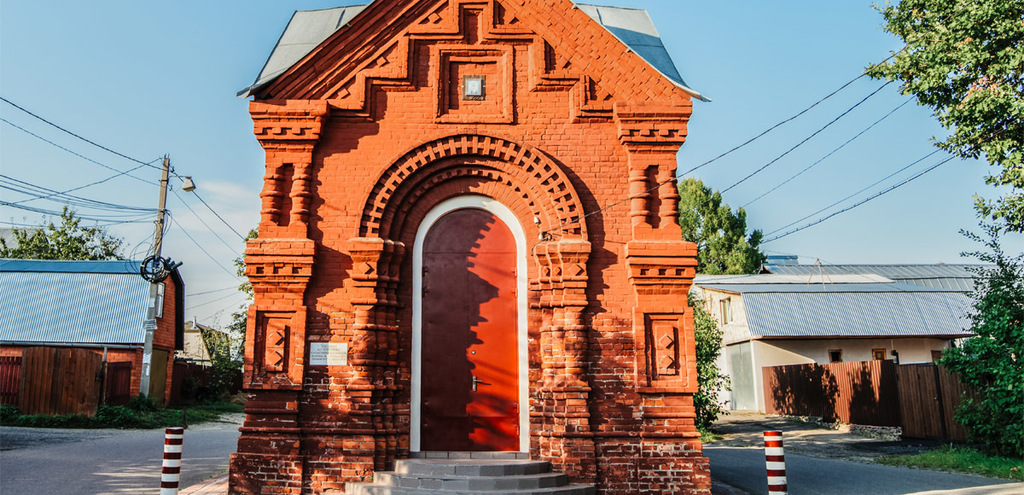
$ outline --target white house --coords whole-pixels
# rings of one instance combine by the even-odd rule
[[[707,309],[719,323],[724,333],[722,355],[719,360],[720,369],[731,378],[731,393],[723,394],[731,409],[765,411],[762,367],[796,364],[843,362],[889,359],[905,364],[931,362],[956,339],[971,336],[968,315],[972,302],[961,287],[929,287],[894,281],[877,273],[846,274],[756,275],[697,276],[694,289],[704,300]]]

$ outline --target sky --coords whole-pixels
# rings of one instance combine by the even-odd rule
[[[172,177],[167,207],[171,214],[162,254],[184,263],[180,270],[186,283],[186,318],[223,326],[244,299],[236,290],[233,261],[243,250],[242,236],[258,223],[264,159],[244,100],[235,94],[254,80],[294,10],[329,8],[361,2],[296,0],[138,2],[113,1],[0,0],[0,96],[63,128],[138,162],[90,145],[2,101],[0,111],[0,173],[7,185],[12,180],[61,191],[100,181],[135,167],[141,168],[71,193],[88,199],[149,210],[157,207],[160,158],[167,154],[177,175],[195,180],[196,193],[181,191],[181,180]],[[686,83],[713,101],[695,102],[687,140],[678,156],[680,174],[702,164],[811,106],[903,46],[881,28],[882,19],[869,1],[718,2],[597,0],[598,4],[647,8]],[[769,240],[894,186],[945,159],[944,152],[910,165],[935,150],[933,141],[946,135],[929,110],[899,93],[898,86],[863,77],[784,126],[688,175],[723,193],[726,204],[746,209],[749,229],[761,229]],[[999,191],[984,184],[984,176],[992,171],[984,161],[954,159],[890,192],[821,223],[764,244],[765,253],[799,255],[801,263],[964,263],[960,253],[981,248],[958,233],[961,229],[978,230],[972,195],[995,196]],[[79,209],[79,215],[100,218],[110,233],[125,239],[125,254],[141,260],[152,248],[155,213],[148,211]],[[0,204],[0,227],[39,225],[48,216]],[[33,200],[19,205],[59,212],[60,202]],[[1024,250],[1024,239],[1017,235],[1003,240],[1008,252]],[[0,188],[0,201],[19,202],[30,197]],[[812,164],[809,170],[762,197],[757,198]],[[853,195],[830,210],[814,212]],[[736,182],[769,163],[745,182]]]

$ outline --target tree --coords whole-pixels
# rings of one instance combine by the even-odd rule
[[[950,371],[959,373],[961,381],[974,391],[966,396],[957,412],[957,419],[969,429],[972,440],[983,443],[997,454],[1020,458],[1024,453],[1024,262],[1024,254],[1009,256],[1004,253],[999,243],[999,227],[988,225],[985,229],[990,239],[986,241],[974,234],[963,232],[966,236],[985,245],[991,252],[964,253],[992,265],[978,270],[974,296],[974,311],[970,316],[976,336],[966,340],[960,347],[947,349],[938,363]]]
[[[700,180],[689,178],[681,181],[678,186],[680,195],[679,210],[679,220],[685,240],[695,242],[698,247],[698,261],[697,272],[707,274],[738,274],[755,273],[767,258],[758,248],[762,238],[762,232],[756,229],[747,237],[746,214],[744,208],[739,208],[734,215],[728,204],[722,204],[721,194],[706,187]]]
[[[13,234],[18,246],[9,247],[4,239],[0,239],[0,257],[7,258],[53,260],[100,260],[123,259],[120,252],[123,243],[122,239],[108,235],[105,230],[99,227],[80,227],[81,219],[75,217],[74,211],[65,206],[61,214],[61,223],[58,227],[52,222],[38,229],[14,229]]]
[[[986,178],[987,184],[1010,188],[1004,197],[991,201],[975,196],[975,204],[980,215],[1001,222],[1007,231],[1023,232],[1024,226],[1024,108],[1024,0],[902,0],[897,4],[879,8],[885,20],[884,28],[905,42],[907,46],[888,61],[868,67],[868,73],[871,77],[902,81],[901,93],[916,96],[920,104],[932,108],[939,122],[953,133],[936,145],[960,157],[978,158],[983,153],[990,164],[1002,170]]]
[[[688,301],[694,312],[696,361],[698,390],[694,397],[694,404],[696,411],[696,426],[702,432],[707,432],[714,421],[724,412],[723,405],[719,400],[718,394],[720,390],[727,390],[728,384],[728,377],[721,374],[717,364],[717,360],[721,352],[723,333],[715,320],[705,308],[703,300],[691,295]]]
[[[252,303],[253,295],[253,289],[250,282],[247,280],[239,285],[238,290],[246,294],[247,298],[239,307],[239,311],[232,313],[232,321],[228,329],[235,341],[240,342],[239,355],[244,354],[244,343],[246,334],[248,307]],[[234,260],[237,275],[244,278],[246,269],[244,253]],[[258,229],[252,229],[247,233],[246,240],[254,239],[258,237]]]

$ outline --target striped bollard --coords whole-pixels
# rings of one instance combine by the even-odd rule
[[[788,491],[786,478],[784,454],[782,435],[782,431],[765,431],[764,436],[768,491],[769,495],[787,495]]]
[[[160,495],[177,495],[179,486],[183,436],[184,428],[180,427],[166,427],[161,480],[161,486]]]

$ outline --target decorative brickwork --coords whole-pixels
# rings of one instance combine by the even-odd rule
[[[345,481],[365,480],[412,451],[413,379],[425,364],[413,358],[415,303],[413,262],[418,233],[438,204],[462,196],[484,197],[510,211],[527,243],[516,255],[524,260],[526,301],[516,317],[526,322],[525,355],[520,355],[528,398],[516,406],[528,416],[527,446],[531,457],[548,460],[578,482],[593,483],[605,494],[711,493],[708,469],[694,425],[693,394],[696,390],[692,314],[685,300],[697,266],[695,245],[681,241],[677,222],[676,153],[685,140],[691,98],[567,0],[377,0],[286,72],[256,91],[250,110],[267,157],[259,237],[247,246],[247,272],[256,293],[247,335],[245,382],[249,396],[238,451],[231,459],[232,493],[343,493]],[[463,301],[451,301],[451,311],[463,311]],[[322,349],[343,353],[328,360]]]

